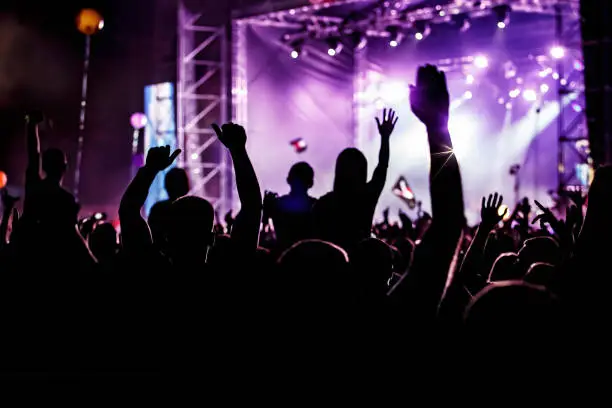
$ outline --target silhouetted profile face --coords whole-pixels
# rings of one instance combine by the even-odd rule
[[[167,172],[164,181],[165,188],[168,194],[169,198],[173,201],[188,194],[190,189],[190,185],[188,176],[185,170],[180,168],[173,168]]]
[[[42,166],[43,170],[49,179],[61,180],[65,173],[67,168],[67,162],[66,157],[63,151],[59,149],[55,148],[50,148],[45,151],[42,156]]]
[[[355,148],[347,148],[341,152],[337,159],[335,172],[334,191],[338,192],[353,191],[362,189],[367,181],[367,161],[362,152]]]
[[[301,190],[308,190],[313,186],[314,182],[314,171],[308,163],[304,162],[300,162],[293,165],[290,170],[287,178],[287,182],[291,187],[292,189]]]
[[[174,253],[197,250],[203,250],[211,244],[214,218],[214,211],[212,205],[207,201],[201,198],[193,196],[185,196],[177,200],[172,203],[169,215],[169,223],[168,242]]]
[[[111,223],[102,223],[95,227],[95,228],[90,235],[88,240],[90,249],[94,255],[99,260],[104,259],[115,254],[118,248],[117,237],[117,232]]]

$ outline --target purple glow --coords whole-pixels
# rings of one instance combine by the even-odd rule
[[[484,69],[488,67],[489,66],[489,62],[487,57],[483,55],[479,55],[474,58],[474,64],[477,68]]]
[[[145,114],[144,113],[136,112],[138,113],[133,113],[130,118],[130,123],[133,128],[138,130],[143,128],[146,126],[147,122],[147,118]]]
[[[523,91],[523,98],[527,101],[528,101],[532,102],[537,100],[537,93],[532,89],[527,89]]]
[[[299,56],[299,52],[296,50],[292,50],[291,52],[291,56],[293,59],[297,59]]]
[[[558,46],[555,46],[551,47],[550,51],[550,55],[555,59],[560,59],[564,58],[565,54],[565,50],[563,47],[556,45]]]
[[[497,27],[500,29],[502,29],[506,28],[506,23],[503,21],[501,21],[497,23]]]

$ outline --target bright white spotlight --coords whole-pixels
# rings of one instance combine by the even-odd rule
[[[506,27],[506,23],[504,21],[501,21],[497,22],[497,27],[500,29],[505,29]]]
[[[473,75],[472,74],[468,74],[467,76],[466,74],[466,84],[470,85],[474,83],[475,79]]]
[[[487,57],[483,55],[479,55],[474,58],[474,64],[477,68],[484,69],[488,67],[489,66],[489,62]]]
[[[505,106],[506,110],[511,110],[513,105],[512,104],[511,102],[507,102]]]
[[[497,101],[500,105],[505,103],[505,99],[501,97],[500,96]]]
[[[390,40],[389,45],[392,47],[396,47],[400,44],[396,41],[398,40]]]
[[[509,93],[509,97],[515,99],[513,98],[517,98],[520,94],[520,89],[516,88],[514,89],[512,89]]]
[[[291,52],[291,56],[293,59],[297,59],[299,56],[299,52],[296,50],[292,50]]]
[[[556,46],[551,47],[550,51],[550,55],[555,59],[560,59],[564,58],[565,54],[565,50],[564,47],[556,45]]]
[[[329,48],[328,51],[328,55],[331,56],[335,56],[336,54],[336,50],[331,48]]]
[[[473,98],[473,93],[469,90],[465,92],[463,96],[465,98],[463,99],[469,100]]]
[[[546,84],[541,84],[540,86],[540,90],[543,94],[548,92],[549,90],[549,86]]]
[[[416,40],[420,40],[419,41],[423,39],[424,38],[423,33],[418,32],[414,34],[416,35],[415,36]]]
[[[343,44],[342,43],[339,39],[335,38],[330,38],[327,40],[328,50],[328,55],[333,57],[334,56],[335,56],[341,52],[343,48]]]
[[[575,103],[573,104],[572,105],[572,109],[575,111],[573,112],[579,113],[583,111],[582,106],[578,105],[580,104]]]
[[[560,76],[559,77],[559,73],[555,72],[552,74],[552,78],[555,80],[558,80]]]
[[[537,93],[532,89],[527,89],[523,91],[523,98],[527,101],[528,101],[532,102],[537,100]]]

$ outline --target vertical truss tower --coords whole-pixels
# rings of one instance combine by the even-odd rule
[[[228,97],[228,71],[230,65],[228,52],[229,38],[227,26],[213,26],[208,24],[201,10],[191,10],[184,0],[179,2],[178,17],[177,105],[177,131],[178,145],[183,151],[178,164],[189,173],[191,184],[190,194],[205,198],[212,204],[218,214],[231,209],[231,171],[228,165],[229,158],[226,150],[217,139],[211,127],[213,123],[223,123],[229,120]]]

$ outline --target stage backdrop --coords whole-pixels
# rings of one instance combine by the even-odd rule
[[[247,26],[245,31],[247,111],[246,120],[248,135],[248,150],[259,178],[262,190],[271,190],[283,195],[288,192],[286,177],[291,165],[300,161],[307,161],[315,170],[315,184],[311,194],[319,196],[331,190],[336,157],[345,148],[353,144],[354,137],[352,103],[353,93],[353,64],[350,55],[343,53],[337,58],[329,57],[321,43],[321,48],[307,48],[308,55],[297,59],[290,58],[290,50],[281,45],[280,39],[285,32],[277,29]],[[308,148],[300,154],[289,143],[301,137]]]

